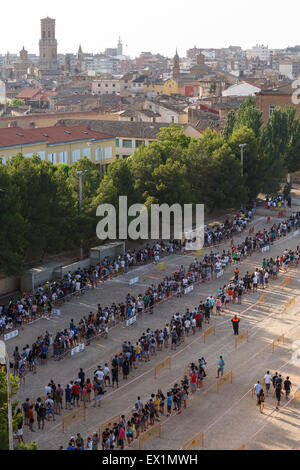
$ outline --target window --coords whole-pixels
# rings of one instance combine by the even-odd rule
[[[102,148],[98,148],[97,150],[96,148],[95,155],[95,160],[97,161],[101,161],[103,156],[103,150]]]
[[[105,147],[105,159],[109,159],[112,158],[113,154],[112,156],[112,147]]]
[[[73,150],[72,153],[72,161],[73,163],[78,161],[80,158],[80,149],[75,149],[77,150]]]
[[[111,85],[114,87],[115,87],[115,84]]]
[[[116,159],[118,160],[119,159],[119,155],[117,153],[116,155]]]
[[[25,156],[23,157],[32,157],[33,155],[33,153],[28,153],[23,155]]]
[[[108,84],[105,84],[105,87],[108,87]]]
[[[124,159],[128,158],[128,155],[123,155],[122,158]]]
[[[143,144],[145,144],[145,141],[143,140],[136,140],[136,145],[135,143],[136,147],[138,147]]]
[[[175,119],[173,115],[172,117],[171,120],[172,118],[172,123],[174,123],[174,119]]]
[[[40,158],[41,160],[45,160],[45,151],[39,151],[41,152],[37,152],[37,154]]]
[[[116,147],[119,147],[119,139],[116,138]]]
[[[51,153],[49,154],[48,155],[48,161],[53,162],[51,163],[56,164],[56,153]]]
[[[269,107],[269,116],[271,116],[276,107],[276,105],[272,104],[270,104]]]
[[[63,151],[59,153],[59,162],[62,163],[68,163],[68,153],[67,151]]]
[[[124,139],[123,140],[123,147],[128,148],[132,148],[132,140]]]
[[[9,157],[3,157],[5,156],[1,157],[0,158],[0,163],[2,163],[2,165],[5,165]]]
[[[84,157],[91,158],[91,149],[89,148],[84,148],[82,151],[82,156]]]

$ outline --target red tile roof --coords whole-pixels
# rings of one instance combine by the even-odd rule
[[[77,126],[71,127],[62,125],[60,126],[47,127],[41,128],[25,129],[16,127],[14,128],[6,128],[0,129],[0,148],[14,146],[44,142],[51,145],[61,143],[77,141],[87,141],[107,139],[113,139],[116,137],[111,135],[102,133],[96,131],[90,130],[85,126]]]
[[[40,94],[42,90],[40,89],[33,89],[29,88],[21,91],[16,97],[18,99],[32,99],[36,97],[36,95]]]

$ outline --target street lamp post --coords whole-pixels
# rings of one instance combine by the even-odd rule
[[[81,213],[82,209],[82,178],[83,174],[87,171],[77,171],[77,175],[79,176],[79,213]],[[82,239],[80,242],[80,259],[83,259],[83,254]]]
[[[13,436],[12,417],[11,396],[10,370],[10,366],[9,359],[6,348],[5,342],[1,340],[0,343],[0,363],[2,364],[6,364],[7,376],[7,385],[8,407],[8,420],[9,442],[9,450],[13,450]]]
[[[239,146],[241,150],[241,177],[243,177],[243,163],[244,163],[243,159],[244,153],[243,155],[244,148],[245,148],[247,144],[243,143],[244,144],[239,144]]]

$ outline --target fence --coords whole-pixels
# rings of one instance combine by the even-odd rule
[[[203,432],[199,432],[191,438],[184,443],[182,447],[182,450],[191,450],[200,445],[201,445],[202,448],[204,448],[204,434]]]
[[[300,388],[295,392],[294,397],[294,407],[295,409],[297,405],[297,401],[300,401]]]
[[[290,276],[288,277],[281,282],[281,286],[283,287],[290,283],[291,282],[291,278]]]
[[[285,335],[283,334],[278,337],[278,338],[273,341],[272,346],[272,353],[274,353],[275,349],[275,347],[281,344],[281,343],[284,344],[284,337]]]
[[[248,330],[245,331],[240,333],[240,335],[235,338],[235,350],[236,350],[238,345],[243,341],[246,340],[248,344]]]
[[[246,448],[245,444],[243,444],[236,449],[237,450],[246,450]]]
[[[144,444],[155,437],[160,437],[161,435],[161,424],[156,424],[150,429],[144,433],[139,437],[138,446],[139,444],[139,450],[141,449]]]
[[[212,326],[205,331],[203,336],[204,342],[205,344],[206,342],[206,338],[211,335],[214,334],[215,336],[215,325]]]
[[[220,388],[224,385],[230,381],[231,385],[232,383],[232,371],[230,371],[217,381],[217,393],[219,393]]]
[[[166,262],[161,262],[163,263],[159,263],[157,266],[157,270],[158,272],[165,271],[166,269]]]
[[[167,357],[166,359],[156,365],[154,369],[155,379],[157,378],[157,375],[159,372],[167,367],[170,369],[171,369],[171,357]]]
[[[83,418],[84,422],[85,421],[86,415],[86,409],[85,407],[81,407],[81,408],[76,409],[64,417],[62,419],[62,432],[66,431],[65,430],[65,427],[70,425],[74,423]]]
[[[291,298],[288,302],[285,303],[284,309],[284,313],[286,313],[290,306],[295,305],[295,297]]]
[[[121,419],[121,415],[119,414],[116,415],[110,418],[104,422],[100,424],[99,429],[99,437],[101,437],[103,432],[106,428],[112,429],[115,423],[119,424]]]

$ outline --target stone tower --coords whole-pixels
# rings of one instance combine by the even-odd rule
[[[23,61],[28,61],[28,52],[25,50],[24,45],[22,49],[19,53],[20,55],[20,59]]]
[[[119,56],[123,55],[123,47],[120,37],[119,38],[119,39],[117,47],[117,55]]]
[[[40,60],[40,70],[57,70],[58,66],[57,59],[57,41],[55,37],[55,20],[48,17],[41,20],[41,38],[39,42]]]
[[[175,78],[179,76],[180,74],[180,65],[179,56],[176,48],[176,53],[174,57],[173,64],[173,78]]]

